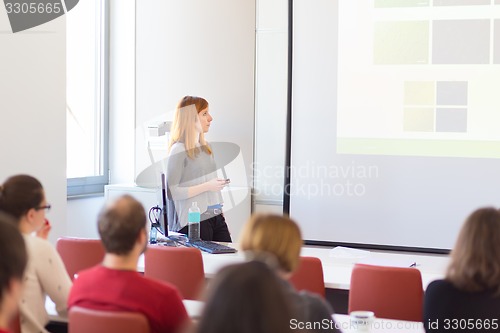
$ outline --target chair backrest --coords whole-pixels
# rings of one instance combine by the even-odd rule
[[[112,332],[129,333],[148,333],[150,332],[148,320],[144,314],[133,312],[120,312],[93,310],[75,306],[70,309],[68,317],[68,333],[108,333]]]
[[[188,299],[195,300],[199,299],[200,295],[205,283],[205,277],[202,256],[200,250],[194,248],[182,247],[173,247],[154,245],[150,245],[145,253],[145,261],[144,276],[168,282],[176,287],[184,299]]]
[[[66,237],[62,237],[57,240],[56,244],[56,248],[63,261],[70,278],[73,280],[76,273],[80,271],[94,266],[102,262],[105,254],[105,250],[100,240],[98,239],[90,239]]]
[[[296,290],[306,290],[310,292],[315,293],[325,298],[325,288],[323,271],[322,264],[320,259],[315,257],[300,257],[299,265],[289,280]]]
[[[349,311],[366,310],[374,312],[376,317],[402,320],[417,321],[423,321],[423,290],[421,274],[419,270],[414,268],[391,267],[356,264],[353,269],[351,277],[349,296]]]

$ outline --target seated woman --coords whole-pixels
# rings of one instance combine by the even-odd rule
[[[444,280],[433,281],[426,289],[424,301],[424,325],[427,332],[491,332],[500,330],[500,211],[494,208],[482,208],[473,212],[467,219],[462,227],[455,245],[451,253],[451,259]]]
[[[287,217],[269,214],[256,214],[251,217],[244,227],[240,241],[242,250],[254,255],[259,255],[263,253],[269,254],[274,256],[278,262],[277,273],[286,289],[290,298],[292,299],[292,304],[297,315],[297,320],[303,322],[314,323],[314,329],[309,331],[328,332],[338,332],[332,318],[333,311],[329,304],[320,297],[311,293],[304,291],[297,292],[287,280],[292,276],[292,274],[299,264],[301,247],[303,243],[300,230],[298,226],[294,221]],[[328,323],[324,326],[320,323]]]
[[[72,284],[61,258],[51,243],[46,240],[50,227],[44,212],[51,207],[47,203],[42,185],[36,178],[26,175],[19,175],[8,178],[0,188],[0,210],[9,214],[15,218],[19,228],[24,237],[28,253],[28,263],[26,269],[20,307],[21,329],[23,333],[48,332],[45,326],[49,323],[49,318],[45,308],[45,300],[46,294],[53,300],[59,313],[65,314],[69,292]],[[32,236],[35,231],[38,236]]]
[[[294,317],[293,310],[289,305],[287,293],[276,274],[264,263],[257,260],[245,263],[232,265],[222,268],[210,284],[203,314],[197,326],[197,333],[279,333],[292,332],[290,322]]]

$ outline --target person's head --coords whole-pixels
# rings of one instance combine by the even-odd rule
[[[12,216],[19,222],[21,222],[27,227],[26,231],[31,232],[39,229],[45,222],[45,210],[51,207],[46,202],[45,194],[41,183],[34,177],[27,175],[18,175],[8,178],[0,187],[0,209]]]
[[[28,261],[27,252],[24,240],[13,218],[3,213],[0,213],[0,317],[3,322],[3,326],[12,319],[17,311],[17,305],[21,294],[23,274]]]
[[[494,208],[480,208],[475,211],[467,218],[460,231],[455,245],[451,253],[451,260],[447,272],[446,278],[458,288],[463,290],[472,292],[488,290],[500,295],[500,211]]]
[[[276,275],[265,263],[257,261],[227,266],[221,269],[210,284],[208,289],[207,298],[203,313],[198,325],[198,332],[209,333],[231,333],[235,332],[246,333],[271,333],[290,332],[290,321],[294,316],[283,284]]]
[[[270,214],[254,214],[245,225],[242,234],[240,242],[240,246],[243,251],[250,251],[256,253],[264,252],[274,255],[279,263],[280,269],[286,273],[291,273],[297,268],[300,258],[300,251],[303,243],[300,229],[296,223],[288,217]]]
[[[208,132],[212,118],[209,112],[209,106],[207,101],[203,97],[185,96],[178,102],[171,127],[169,148],[176,142],[183,142],[185,145],[187,154],[190,158],[194,158],[199,153],[199,149],[195,145],[199,142],[205,152],[211,154],[210,148],[207,144],[204,137],[204,133]]]
[[[140,246],[142,251],[147,244],[146,235],[146,216],[145,211],[141,203],[129,195],[124,195],[109,205],[104,207],[101,211],[98,217],[98,229],[102,243],[107,253],[118,255],[129,255],[136,246]]]

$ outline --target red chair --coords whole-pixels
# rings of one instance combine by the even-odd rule
[[[198,300],[204,286],[205,280],[204,270],[202,256],[200,250],[194,248],[182,247],[174,247],[150,245],[145,253],[145,261],[144,276],[168,282],[176,287],[184,299]]]
[[[421,274],[418,269],[412,268],[391,267],[356,264],[353,269],[351,277],[349,297],[349,312],[360,310],[374,311],[376,317],[412,321],[423,321],[423,290]]]
[[[102,262],[105,254],[105,250],[100,240],[96,239],[73,238],[69,237],[62,237],[57,240],[56,244],[56,248],[63,261],[70,278],[73,280],[76,274],[80,271],[94,266]]]
[[[148,319],[142,313],[128,312],[120,312],[93,310],[75,306],[70,309],[68,317],[68,333],[109,333],[113,332],[128,333],[148,333],[150,332]]]
[[[315,293],[325,298],[325,288],[323,271],[322,264],[320,259],[315,257],[300,257],[299,265],[289,280],[290,283],[294,286],[296,290],[306,290],[310,292]]]

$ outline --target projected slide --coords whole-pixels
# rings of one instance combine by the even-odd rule
[[[500,0],[374,0],[370,1],[339,1],[338,45],[337,154],[361,154],[490,158],[500,158]]]

